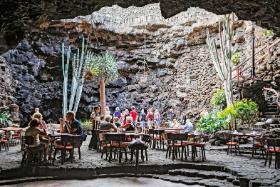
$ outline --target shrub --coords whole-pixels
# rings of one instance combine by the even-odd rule
[[[274,36],[274,34],[273,30],[267,30],[263,31],[264,36],[271,37],[269,36]]]
[[[247,99],[243,99],[243,100],[235,102],[231,105],[227,107],[222,111],[218,113],[218,115],[220,118],[224,118],[225,117],[230,116],[234,119],[238,121],[243,125],[245,123],[249,124],[253,122],[256,119],[258,110],[258,105],[253,101]]]
[[[88,131],[92,130],[92,121],[90,120],[83,120],[81,123],[81,125],[84,131]]]
[[[219,89],[215,91],[213,95],[211,101],[211,103],[213,106],[217,106],[223,108],[226,104],[226,99],[225,94],[223,89]]]
[[[229,123],[228,119],[224,117],[220,117],[216,114],[218,114],[218,111],[212,111],[212,112],[206,115],[207,116],[202,116],[198,122],[196,126],[196,128],[200,131],[208,133],[213,133],[219,130],[226,129],[228,128]]]
[[[0,112],[0,126],[1,124],[6,126],[10,124],[11,123],[10,116],[8,113],[4,112]]]

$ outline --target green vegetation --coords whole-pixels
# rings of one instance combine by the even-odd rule
[[[106,102],[105,89],[105,84],[112,81],[118,77],[118,73],[117,64],[116,58],[111,54],[107,52],[101,55],[95,56],[89,62],[89,69],[90,73],[89,79],[90,77],[94,78],[93,77],[97,78],[98,81],[99,79],[100,89],[100,96],[101,114],[104,115],[105,113]]]
[[[227,118],[225,117],[219,117],[218,114],[219,111],[212,111],[212,112],[206,115],[207,116],[202,116],[198,122],[196,127],[199,131],[209,133],[213,133],[220,130],[227,129],[229,124],[229,122]]]
[[[263,33],[264,35],[268,37],[273,36],[274,36],[274,34],[273,30],[265,30]]]
[[[79,50],[71,56],[71,49],[70,45],[65,52],[65,47],[63,42],[62,47],[62,59],[63,83],[63,116],[65,116],[67,111],[72,111],[77,112],[82,92],[86,73],[88,68],[88,64],[94,56],[94,54],[86,49],[85,44],[84,38],[83,37],[81,52]],[[69,64],[71,60],[72,70],[72,76],[71,89],[70,98],[68,102],[68,82]],[[66,63],[64,59],[66,53]]]
[[[240,63],[240,53],[237,52],[233,53],[233,54],[231,58],[231,60],[232,64],[237,65]]]
[[[92,130],[92,121],[87,119],[88,120],[83,120],[81,123],[81,125],[84,131],[88,131]]]
[[[0,125],[6,126],[10,124],[11,123],[10,116],[8,113],[4,112],[0,112]]]
[[[225,109],[221,111],[217,110],[212,111],[212,112],[205,116],[202,116],[198,122],[197,127],[197,129],[203,132],[209,133],[213,133],[219,130],[226,129],[230,127],[231,118],[232,119],[238,121],[240,125],[249,124],[249,125],[254,121],[256,120],[258,111],[258,105],[253,101],[245,99],[243,99],[243,100],[235,102],[231,105],[226,107]]]
[[[240,122],[241,125],[245,124],[249,124],[256,120],[257,115],[258,111],[258,105],[253,101],[245,99],[243,99],[243,100],[235,102],[231,105],[226,108],[221,112],[219,114],[220,117],[222,117],[230,116],[234,119]]]
[[[209,50],[212,61],[219,77],[223,83],[227,106],[231,105],[233,103],[233,99],[232,76],[232,68],[233,64],[232,61],[232,57],[234,53],[233,48],[234,50],[233,41],[234,35],[235,35],[233,27],[234,20],[234,16],[228,15],[226,15],[224,20],[219,24],[219,40],[217,40],[216,36],[214,37],[211,36],[209,30],[207,32],[207,40],[206,40]]]
[[[217,107],[224,108],[226,105],[226,99],[225,94],[223,89],[219,89],[215,91],[212,97],[211,102],[212,105]]]

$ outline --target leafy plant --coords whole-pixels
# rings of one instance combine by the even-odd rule
[[[107,82],[110,82],[117,78],[118,74],[117,63],[116,58],[111,54],[107,52],[101,55],[97,55],[89,61],[89,68],[93,76],[94,77],[100,79],[98,80],[103,79]]]
[[[264,35],[269,37],[270,36],[274,36],[274,34],[273,30],[265,30],[263,33]]]
[[[117,64],[116,58],[111,54],[107,52],[101,55],[95,56],[89,62],[89,66],[91,73],[92,77],[96,77],[99,81],[100,87],[100,96],[101,114],[104,115],[105,113],[106,100],[105,91],[105,84],[112,81],[118,77],[118,73]]]
[[[88,131],[92,130],[92,121],[90,120],[85,120],[81,122],[81,125],[84,131]]]
[[[247,99],[243,99],[243,100],[235,102],[231,105],[227,107],[222,111],[218,113],[218,116],[222,118],[226,117],[230,117],[229,116],[238,121],[243,125],[245,123],[249,124],[253,122],[256,119],[258,110],[258,105],[253,101]]]
[[[227,129],[229,124],[229,120],[225,117],[220,117],[216,114],[218,114],[218,111],[212,111],[212,112],[206,115],[207,116],[202,116],[199,120],[196,127],[200,131],[208,133],[213,133],[219,130],[226,129]]]
[[[237,65],[240,63],[240,53],[236,52],[232,54],[231,59],[232,64]]]
[[[225,94],[223,89],[219,89],[215,91],[213,95],[211,101],[211,103],[213,106],[217,106],[223,108],[226,104],[226,99]]]
[[[4,112],[0,112],[0,124],[5,125],[7,125],[11,123],[10,116],[8,113]]]

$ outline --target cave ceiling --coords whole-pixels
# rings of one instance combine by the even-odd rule
[[[122,7],[137,6],[143,6],[152,3],[160,3],[161,12],[164,18],[168,18],[181,12],[186,10],[190,7],[199,7],[219,15],[233,12],[241,19],[255,21],[257,25],[274,30],[279,37],[280,17],[280,5],[279,0],[34,0],[30,1],[24,0],[0,0],[0,9],[1,13],[0,22],[1,29],[0,40],[5,40],[6,45],[10,47],[17,44],[18,41],[24,36],[24,32],[37,26],[41,22],[48,20],[55,20],[67,18],[73,18],[80,15],[87,15],[103,7],[108,6],[118,5]]]

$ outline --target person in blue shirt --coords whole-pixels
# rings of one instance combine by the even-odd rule
[[[81,123],[77,120],[75,118],[75,113],[71,111],[66,113],[66,119],[60,118],[60,132],[63,133],[67,133],[75,135],[82,135],[83,133],[82,126],[81,128]]]
[[[193,132],[193,125],[190,119],[187,119],[185,124],[184,127],[184,133],[188,133]]]

